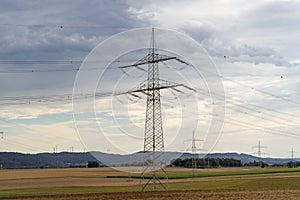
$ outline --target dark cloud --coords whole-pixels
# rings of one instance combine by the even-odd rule
[[[30,0],[26,1],[12,0],[4,0],[0,2],[0,16],[1,20],[0,25],[1,29],[0,36],[0,60],[10,60],[14,61],[23,60],[83,60],[88,54],[97,44],[110,36],[119,32],[139,26],[144,23],[139,20],[132,13],[128,12],[129,5],[125,2],[106,0],[97,1],[97,0],[86,1],[82,0],[73,1],[65,0],[48,0],[42,1]],[[33,93],[29,91],[45,91],[45,93],[56,93],[63,89],[69,93],[73,92],[71,91],[76,73],[75,72],[44,73],[10,74],[11,73],[0,74],[1,80],[0,84],[1,96],[16,95],[26,93]],[[0,64],[0,69],[10,70],[27,69],[43,69],[67,67],[78,68],[78,65],[71,66],[27,65],[10,65]]]
[[[24,59],[24,51],[27,59],[44,59],[47,57],[52,59],[56,57],[61,59],[72,58],[75,56],[85,57],[90,50],[102,40],[109,36],[124,30],[139,26],[139,21],[127,11],[129,6],[125,3],[106,0],[98,1],[36,1],[31,0],[27,1],[0,1],[1,7],[4,11],[0,14],[1,20],[1,31],[0,35],[1,51],[0,59]]]

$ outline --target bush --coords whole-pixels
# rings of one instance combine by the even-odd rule
[[[87,167],[90,168],[98,168],[99,167],[99,163],[94,161],[90,161],[89,163],[88,161]]]

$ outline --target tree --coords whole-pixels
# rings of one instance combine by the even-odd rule
[[[260,168],[268,167],[268,164],[262,161],[258,161],[258,162],[254,160],[253,162],[245,163],[244,166],[253,166],[262,167]]]
[[[197,158],[196,160],[196,164],[197,168],[216,167],[238,167],[242,166],[241,161],[230,158]],[[193,159],[192,158],[188,158],[183,160],[181,159],[176,159],[172,161],[172,165],[176,166],[177,167],[182,167],[191,168],[193,167],[192,162]]]
[[[89,161],[87,165],[88,168],[98,168],[99,167],[99,163],[95,161]]]

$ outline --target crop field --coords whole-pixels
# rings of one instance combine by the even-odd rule
[[[230,168],[208,169],[202,169],[196,170],[193,174],[191,169],[177,168],[167,168],[169,180],[160,179],[166,183],[167,191],[159,191],[154,193],[150,191],[141,192],[141,180],[137,174],[132,174],[116,171],[110,168],[74,168],[72,169],[38,169],[16,170],[0,170],[0,199],[38,199],[42,200],[47,199],[67,200],[80,199],[152,199],[170,199],[174,200],[181,199],[299,199],[300,195],[300,169],[274,168]]]

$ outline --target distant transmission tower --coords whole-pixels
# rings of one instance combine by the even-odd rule
[[[5,138],[4,137],[4,132],[1,131],[0,133],[1,135],[1,139]],[[1,162],[0,164],[0,170],[4,169],[3,168],[3,166]]]
[[[295,153],[298,153],[295,151],[294,150],[292,147],[291,151],[287,152],[290,153],[291,153],[291,157],[292,167],[295,167],[294,158],[295,157]]]
[[[195,136],[195,134],[193,130],[193,135],[192,139],[188,140],[185,141],[191,141],[192,143],[192,145],[190,149],[187,149],[187,150],[192,152],[192,161],[193,177],[195,174],[195,170],[197,167],[197,160],[198,156],[197,155],[197,151],[203,150],[199,148],[197,148],[196,143],[198,141],[204,141],[200,139],[197,139]]]
[[[261,142],[259,141],[258,141],[258,145],[257,146],[253,146],[253,148],[257,148],[258,150],[256,154],[257,154],[260,159],[262,158],[262,154],[265,154],[265,152],[262,152],[262,149],[267,147],[263,146],[261,146]]]
[[[156,47],[156,43],[155,39],[154,28],[152,28],[151,41],[149,50],[147,55],[142,58],[132,65],[125,66],[119,67],[122,69],[133,67],[144,71],[146,70],[140,67],[142,65],[148,65],[148,76],[147,80],[141,83],[131,90],[127,92],[120,94],[129,94],[135,97],[137,97],[136,93],[142,93],[147,96],[146,117],[145,122],[144,145],[144,152],[147,156],[144,162],[146,167],[142,173],[142,178],[144,178],[145,173],[150,167],[151,176],[144,185],[142,189],[144,191],[147,187],[151,190],[157,190],[159,185],[162,189],[166,189],[166,186],[160,180],[156,172],[158,170],[162,170],[167,180],[167,174],[163,168],[164,158],[163,159],[164,147],[164,142],[162,122],[161,105],[161,98],[160,91],[163,89],[172,89],[177,92],[181,90],[173,88],[181,86],[193,91],[195,90],[183,84],[180,84],[160,79],[159,72],[159,63],[170,60],[175,60],[179,62],[185,64],[189,64],[184,61],[176,57],[159,54]]]
[[[257,146],[253,146],[253,148],[257,148],[257,153],[254,154],[257,154],[260,160],[258,161],[262,161],[262,154],[266,154],[266,153],[261,151],[263,150],[261,149],[266,148],[266,146],[262,146],[260,141],[258,141],[258,145]]]

